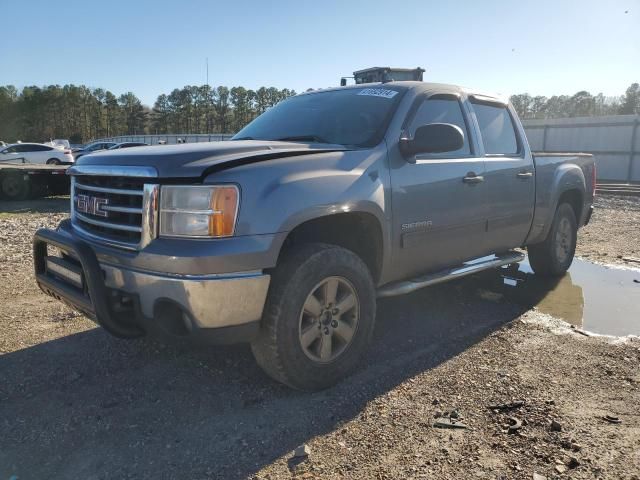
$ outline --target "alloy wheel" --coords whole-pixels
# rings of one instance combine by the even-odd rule
[[[299,341],[305,355],[312,360],[319,363],[330,363],[342,354],[350,345],[355,335],[358,326],[359,314],[359,301],[354,287],[345,277],[333,276],[324,279],[313,288],[305,300],[299,319]]]

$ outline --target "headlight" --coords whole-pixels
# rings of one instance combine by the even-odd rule
[[[234,231],[239,201],[239,192],[237,186],[227,185],[214,186],[204,185],[202,186],[162,186],[160,196],[160,235],[172,237],[225,237],[233,235]]]

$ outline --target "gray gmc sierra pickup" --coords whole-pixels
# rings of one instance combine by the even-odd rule
[[[71,215],[54,230],[39,230],[34,237],[35,278],[41,289],[87,315],[118,337],[137,337],[148,333],[215,343],[250,342],[257,362],[275,379],[300,390],[316,390],[330,386],[353,370],[369,343],[376,315],[376,298],[407,293],[432,284],[523,260],[524,254],[513,249],[526,246],[532,269],[540,275],[562,275],[572,263],[578,228],[590,221],[595,183],[595,164],[590,154],[532,153],[514,110],[502,99],[454,86],[411,81],[389,82],[321,90],[294,96],[273,107],[242,129],[231,141],[185,145],[144,147],[85,155],[71,169]]]

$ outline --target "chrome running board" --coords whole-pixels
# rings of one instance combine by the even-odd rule
[[[459,278],[485,270],[519,262],[525,258],[525,254],[513,251],[503,253],[481,258],[466,262],[459,266],[441,271],[436,273],[424,275],[411,280],[396,282],[382,286],[377,292],[377,297],[388,297],[406,294],[428,286]]]

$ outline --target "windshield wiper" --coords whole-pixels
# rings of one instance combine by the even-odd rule
[[[297,136],[291,136],[274,139],[277,141],[311,141],[317,143],[325,143],[329,144],[332,143],[323,138],[316,135],[301,135]]]

